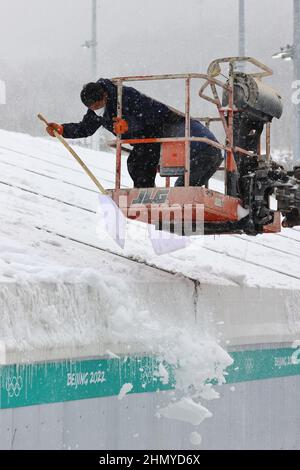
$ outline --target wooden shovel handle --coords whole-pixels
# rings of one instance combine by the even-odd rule
[[[107,194],[105,189],[98,180],[95,176],[86,165],[75,151],[70,146],[62,136],[54,129],[53,132],[55,136],[64,146],[69,152],[77,161],[83,169],[85,172],[91,179],[97,187],[102,194]],[[43,115],[39,114],[36,116],[49,127],[49,123]]]

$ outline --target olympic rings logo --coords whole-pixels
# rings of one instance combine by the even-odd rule
[[[17,397],[15,398],[19,397],[21,391],[23,387],[23,380],[21,376],[15,376],[11,377],[8,377],[6,381],[6,390],[10,398]]]

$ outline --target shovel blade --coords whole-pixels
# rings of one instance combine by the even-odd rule
[[[99,214],[101,218],[101,224],[104,229],[117,244],[123,249],[125,245],[126,223],[125,217],[119,208],[110,196],[101,194],[99,196],[99,201],[100,207]]]
[[[156,255],[161,255],[173,252],[182,249],[186,248],[190,243],[189,237],[180,236],[170,233],[163,231],[155,230],[154,226],[150,224],[148,227],[148,232],[152,245],[154,251]]]

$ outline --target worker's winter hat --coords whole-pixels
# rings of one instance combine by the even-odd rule
[[[103,99],[105,91],[101,84],[96,82],[91,82],[83,86],[81,93],[81,99],[84,104],[88,107],[95,103],[96,102]]]

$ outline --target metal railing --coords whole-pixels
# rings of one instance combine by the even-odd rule
[[[137,138],[123,139],[121,134],[116,134],[116,139],[109,143],[116,145],[116,170],[115,185],[116,189],[120,189],[121,177],[121,157],[123,144],[131,144],[129,145],[171,142],[185,142],[185,167],[184,186],[188,188],[190,179],[190,142],[201,142],[226,152],[226,160],[224,168],[227,172],[232,172],[236,171],[236,164],[234,156],[235,151],[250,156],[257,156],[259,155],[234,145],[233,121],[234,115],[238,110],[234,105],[234,80],[235,66],[237,62],[248,62],[262,70],[260,72],[247,74],[262,79],[260,78],[272,75],[273,71],[268,67],[255,59],[250,57],[228,57],[214,60],[208,67],[207,74],[197,73],[156,75],[115,77],[111,80],[117,85],[117,117],[122,120],[122,91],[124,82],[163,80],[174,80],[181,79],[185,81],[185,112],[180,114],[185,115],[185,137],[145,138]],[[200,97],[216,106],[220,117],[192,118],[203,121],[207,124],[216,121],[220,121],[223,126],[226,138],[225,146],[208,138],[194,137],[190,137],[190,105],[191,101],[190,94],[191,79],[205,80],[198,93]],[[215,78],[221,73],[221,68],[220,64],[229,63],[229,78],[224,82]],[[228,106],[223,107],[217,90],[217,86],[228,93]],[[270,124],[268,123],[266,129],[266,140],[267,158],[270,158]],[[212,93],[212,97],[205,93],[209,86]],[[226,176],[225,177],[225,193],[227,193]]]

